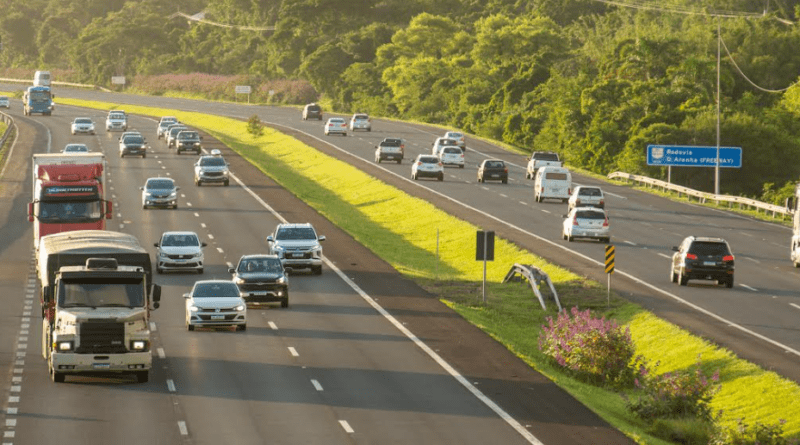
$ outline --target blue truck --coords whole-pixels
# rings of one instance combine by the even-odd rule
[[[23,109],[24,115],[29,116],[35,113],[39,113],[43,115],[51,115],[54,108],[53,97],[51,90],[49,86],[31,86],[26,89],[23,95]]]

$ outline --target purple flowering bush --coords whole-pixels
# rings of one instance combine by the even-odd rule
[[[693,369],[686,372],[670,372],[658,375],[646,367],[642,366],[639,371],[640,377],[635,378],[635,384],[641,391],[641,395],[637,398],[628,398],[627,403],[628,409],[643,419],[648,420],[659,418],[675,418],[690,417],[709,421],[713,420],[713,414],[710,406],[710,402],[714,394],[719,391],[718,383],[719,378],[718,371],[709,377],[703,372],[698,363]]]
[[[622,329],[613,321],[592,317],[590,310],[580,311],[574,306],[569,312],[562,311],[556,319],[548,317],[548,324],[543,327],[539,340],[539,348],[543,353],[551,358],[559,365],[569,370],[579,378],[597,384],[603,384],[615,387],[626,387],[632,385],[637,373],[635,367],[640,358],[634,358],[634,348],[629,329]]]

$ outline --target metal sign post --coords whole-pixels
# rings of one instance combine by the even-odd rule
[[[615,249],[614,245],[607,245],[605,248],[605,266],[604,268],[607,275],[607,307],[610,307],[610,290],[611,276],[614,271]]]
[[[487,266],[486,261],[494,261],[494,231],[477,231],[476,248],[476,260],[483,261],[483,280],[482,293],[483,303],[485,304],[487,299],[486,294],[486,286]]]

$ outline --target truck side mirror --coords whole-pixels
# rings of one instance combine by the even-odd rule
[[[28,218],[29,222],[33,222],[34,220],[34,213],[33,215],[34,204],[35,203],[32,202],[28,203]]]
[[[161,292],[161,286],[156,284],[154,284],[152,288],[152,294],[153,308],[157,310],[160,306]]]
[[[52,300],[53,288],[52,286],[44,286],[42,290],[42,298],[44,305],[46,305],[50,304]]]
[[[106,212],[105,219],[112,219],[113,215],[113,203],[110,201],[106,201]]]

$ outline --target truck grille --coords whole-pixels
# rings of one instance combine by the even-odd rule
[[[79,345],[76,349],[75,353],[86,353],[90,354],[99,353],[123,353],[127,352],[124,342],[125,336],[125,330],[124,323],[103,321],[101,322],[85,322],[80,324],[80,330]]]

